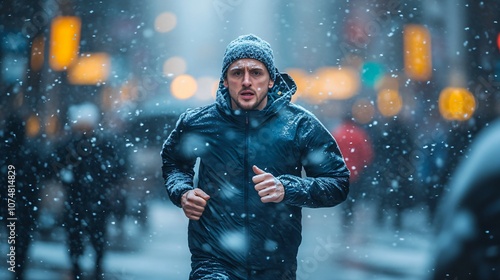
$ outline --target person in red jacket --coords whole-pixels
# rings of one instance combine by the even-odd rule
[[[343,225],[349,229],[350,229],[353,222],[353,208],[355,201],[363,197],[363,193],[365,189],[360,182],[360,178],[363,174],[363,172],[373,160],[373,149],[372,144],[368,135],[363,128],[354,121],[350,116],[346,116],[341,123],[332,133],[338,144],[351,175],[350,180],[351,190],[347,199],[342,205],[343,209]]]

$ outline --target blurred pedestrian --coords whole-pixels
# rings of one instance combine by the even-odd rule
[[[132,147],[128,141],[130,141],[126,135],[128,128],[127,123],[114,112],[109,112],[103,121],[103,126],[106,131],[106,140],[111,142],[113,148],[115,164],[113,170],[114,174],[108,192],[113,199],[109,200],[110,211],[106,214],[113,217],[114,230],[109,237],[115,241],[114,245],[121,249],[125,248],[126,244],[126,217],[131,206],[128,201],[129,197],[129,187],[137,188],[129,183],[129,172],[131,168],[131,162],[129,157],[130,153],[128,147]],[[138,219],[141,222],[146,219]]]
[[[343,209],[343,226],[350,230],[353,222],[354,212],[354,205],[366,196],[367,189],[364,185],[366,182],[362,180],[361,176],[365,176],[365,170],[371,163],[373,159],[373,150],[371,141],[368,135],[362,127],[353,120],[349,113],[343,119],[339,126],[338,125],[332,133],[339,146],[351,175],[349,180],[350,182],[350,191],[347,200],[341,205]]]
[[[254,35],[250,34],[241,36],[229,43],[224,54],[222,71],[215,103],[206,106],[188,110],[181,115],[175,127],[164,144],[161,155],[163,160],[163,174],[170,199],[176,205],[182,208],[189,221],[188,238],[192,259],[190,279],[295,279],[297,264],[296,258],[301,238],[301,207],[331,207],[345,201],[349,188],[349,172],[334,138],[312,113],[289,101],[296,90],[296,83],[285,73],[279,73],[274,64],[273,52],[269,43]],[[195,161],[200,158],[197,187],[193,182]],[[300,176],[303,168],[307,177]]]
[[[378,125],[372,127],[368,130],[373,143],[374,155],[373,163],[367,168],[368,175],[371,180],[369,183],[373,191],[371,197],[376,197],[378,210],[376,212],[376,221],[381,225],[388,221],[397,228],[402,228],[404,211],[417,205],[416,195],[419,193],[414,189],[417,170],[417,165],[412,157],[415,148],[413,139],[406,120],[401,119],[401,117],[395,117],[381,121]]]
[[[100,117],[99,109],[93,104],[87,103],[69,107],[69,117],[71,129],[68,136],[59,146],[53,163],[65,191],[65,210],[63,226],[67,233],[70,258],[72,266],[72,272],[75,279],[81,279],[84,275],[79,261],[85,250],[85,242],[88,237],[95,252],[95,270],[93,279],[103,279],[103,260],[105,249],[109,245],[106,241],[106,232],[107,228],[106,221],[110,211],[110,192],[121,174],[119,170],[120,155],[115,152],[113,143],[97,128]]]
[[[9,231],[8,236],[15,232],[15,238],[9,239],[8,244],[15,249],[11,252],[9,249],[9,254],[14,254],[15,260],[8,266],[12,268],[13,278],[19,280],[25,279],[26,269],[31,262],[29,255],[29,249],[36,233],[40,195],[40,179],[43,175],[42,166],[39,159],[38,152],[31,144],[26,133],[26,123],[22,116],[16,112],[12,112],[5,120],[6,124],[2,141],[6,158],[2,158],[1,170],[4,175],[8,177],[9,187],[9,191],[2,194],[1,212],[2,222],[7,223]],[[16,220],[8,220],[12,218]]]
[[[500,279],[500,187],[500,145],[500,119],[481,131],[473,143],[468,156],[461,162],[450,181],[449,191],[440,202],[436,218],[437,236],[431,265],[432,275],[429,279],[480,279],[485,280],[492,279]]]

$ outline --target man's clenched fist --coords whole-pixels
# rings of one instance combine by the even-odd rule
[[[201,216],[205,209],[207,202],[211,197],[202,190],[198,188],[195,188],[184,193],[181,198],[181,205],[184,212],[187,217],[192,220],[199,220]]]
[[[271,202],[278,203],[282,201],[285,193],[283,184],[271,174],[264,171],[254,165],[253,170],[256,175],[252,178],[255,185],[255,189],[260,197],[263,203],[267,203]]]

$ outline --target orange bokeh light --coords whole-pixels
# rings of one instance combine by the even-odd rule
[[[472,93],[465,88],[455,87],[446,87],[441,93],[439,99],[439,109],[441,114],[445,119],[450,120],[456,120],[463,121],[467,120],[471,118],[475,110],[476,106],[476,102],[474,97]]]
[[[104,82],[108,78],[110,71],[110,59],[108,53],[88,53],[90,54],[85,54],[80,57],[77,62],[68,69],[68,80],[71,84],[84,85],[89,85],[96,84]]]
[[[175,78],[172,82],[171,87],[171,91],[173,96],[178,99],[187,99],[192,97],[196,92],[198,88],[197,82],[196,81],[192,76],[185,74],[184,75],[180,75]]]
[[[73,16],[61,16],[53,19],[51,26],[50,52],[49,59],[49,64],[52,69],[58,71],[63,71],[73,63],[77,58],[79,49],[81,25],[81,21],[80,18]]]
[[[423,81],[430,80],[432,68],[431,53],[431,37],[429,31],[424,26],[413,24],[411,24],[404,27],[404,62],[405,74],[412,79]]]

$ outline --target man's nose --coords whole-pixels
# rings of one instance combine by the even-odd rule
[[[250,74],[247,70],[246,72],[245,70],[243,80],[242,82],[243,86],[247,87],[251,85]]]

